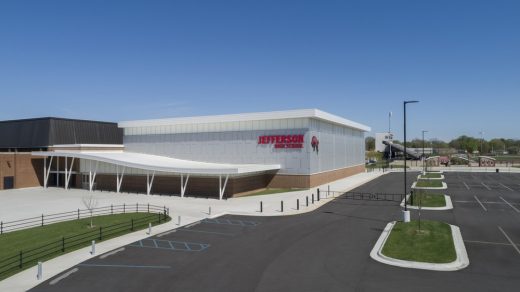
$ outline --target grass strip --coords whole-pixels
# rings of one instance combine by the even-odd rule
[[[416,183],[416,187],[439,187],[437,188],[443,187],[442,181],[436,180],[421,180]]]
[[[98,237],[100,227],[102,227],[102,240],[112,238],[147,228],[149,222],[156,226],[159,215],[151,213],[125,213],[92,217],[93,228],[90,227],[90,218],[86,218],[62,222],[21,230],[5,233],[0,236],[0,267],[11,262],[17,263],[9,266],[18,267],[18,256],[21,250],[24,261],[22,269],[15,269],[11,272],[0,274],[0,280],[35,265],[39,261],[47,260],[89,245],[91,240],[99,241]],[[161,215],[161,223],[169,221],[170,217]],[[61,252],[63,236],[65,239],[65,252]],[[132,220],[134,220],[134,227],[132,231],[130,228]],[[14,256],[13,260],[4,260]],[[0,269],[0,272],[5,270]]]
[[[441,178],[441,174],[439,173],[425,173],[427,174],[423,174],[419,177],[422,178],[426,179],[433,178]]]
[[[456,260],[456,253],[450,226],[446,223],[435,221],[427,221],[423,220],[421,223],[421,230],[418,229],[418,221],[412,221],[408,223],[401,222],[397,222],[390,234],[383,248],[382,253],[386,256],[397,259],[422,262],[435,263],[448,263]]]
[[[419,191],[415,191],[413,195],[413,197],[408,198],[408,203],[414,206],[419,206],[420,203],[422,207],[445,207],[446,205],[445,197],[443,194],[421,193]],[[413,201],[413,204],[409,203]]]

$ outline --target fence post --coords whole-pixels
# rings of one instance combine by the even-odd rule
[[[78,208],[77,214],[78,218],[77,218],[79,221],[80,217],[80,209]]]
[[[123,213],[125,213],[125,202],[123,205]]]
[[[99,239],[101,242],[102,238],[102,228],[100,225],[99,234]]]
[[[113,214],[113,204],[111,204],[111,214]]]
[[[22,258],[23,260],[23,254],[22,250],[20,250],[19,257],[19,268],[21,269],[23,267],[23,263]]]
[[[66,251],[65,250],[65,238],[66,237],[62,236],[62,252]]]
[[[45,225],[44,224],[44,216],[42,213],[41,220],[41,226]]]
[[[263,210],[263,203],[264,202],[260,201],[260,211],[262,214]]]
[[[133,217],[131,220],[131,231],[135,230],[134,229]]]
[[[307,195],[306,197],[306,207],[310,206],[309,205],[309,199]]]
[[[140,212],[139,211],[138,207],[138,203],[136,203],[136,213]]]
[[[0,222],[0,234],[3,234],[3,222],[4,221]]]
[[[156,214],[158,214],[158,221],[160,224],[161,220],[161,213],[160,212]]]
[[[150,213],[150,208],[149,210],[150,205],[148,202],[147,207],[147,213]]]
[[[299,199],[297,199],[297,210],[299,210]]]

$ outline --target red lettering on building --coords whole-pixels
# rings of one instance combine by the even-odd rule
[[[274,148],[279,149],[300,149],[304,148],[304,135],[267,135],[263,136],[258,136],[258,143],[263,145],[268,144],[274,144]]]

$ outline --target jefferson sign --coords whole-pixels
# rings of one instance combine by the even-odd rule
[[[259,136],[258,139],[258,144],[274,144],[274,148],[303,148],[304,139],[304,135],[270,135],[268,136]]]

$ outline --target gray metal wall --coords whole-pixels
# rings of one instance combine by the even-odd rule
[[[364,163],[364,136],[363,132],[346,127],[336,126],[332,124],[310,119],[309,127],[296,129],[283,129],[213,132],[134,135],[124,135],[125,151],[153,154],[191,160],[210,162],[244,164],[248,163],[259,164],[281,164],[280,174],[309,174],[357,165]],[[258,137],[264,135],[297,135],[304,134],[304,149],[275,149],[272,144],[258,144]],[[313,152],[311,145],[311,136],[317,136],[320,141],[319,148],[319,153]]]

